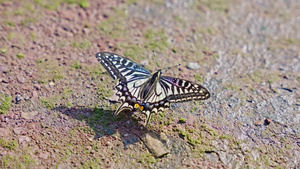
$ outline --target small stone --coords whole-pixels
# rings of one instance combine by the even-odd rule
[[[259,120],[254,123],[256,126],[261,126],[264,122],[264,120]]]
[[[49,85],[51,87],[53,87],[55,85],[54,82],[50,82]]]
[[[169,141],[168,140],[167,135],[163,132],[161,132],[160,135],[160,139],[165,142]]]
[[[7,65],[0,65],[0,72],[7,73],[11,70],[10,69]]]
[[[21,113],[21,117],[28,120],[30,119],[34,119],[34,117],[39,113],[37,111],[34,111],[30,112],[25,112],[27,113],[23,112]]]
[[[156,157],[161,157],[169,153],[169,152],[162,142],[158,139],[158,136],[154,133],[145,133],[141,138],[141,139],[147,147],[150,152]]]
[[[90,30],[88,28],[84,28],[83,31],[84,34],[89,34]]]
[[[24,128],[20,127],[16,127],[18,128],[14,128],[13,131],[14,133],[18,135],[22,134],[22,133],[24,130]]]
[[[189,62],[188,66],[187,67],[187,68],[192,69],[199,69],[200,67],[200,65],[196,62]]]
[[[7,137],[10,133],[8,129],[4,128],[0,128],[0,137]]]
[[[22,76],[18,76],[17,79],[18,82],[22,84],[26,82],[26,78],[25,78]]]
[[[215,163],[219,162],[219,157],[217,153],[211,152],[213,153],[207,153],[206,155],[206,159],[211,162]]]
[[[270,119],[265,119],[264,121],[264,125],[268,125],[273,121]]]
[[[21,95],[19,94],[17,94],[15,101],[16,99],[16,103],[19,103],[22,99]]]
[[[0,115],[0,121],[3,122],[5,121],[5,119],[4,115]]]
[[[3,81],[1,82],[5,83],[9,83],[10,81],[10,79],[5,78],[1,80]]]
[[[38,95],[37,91],[33,91],[32,94],[32,99],[36,99],[37,100],[38,99]]]
[[[47,159],[49,155],[49,153],[47,152],[42,152],[39,154],[39,158],[43,159]]]
[[[34,86],[33,86],[36,90],[40,90],[41,88],[39,84],[34,84]]]
[[[22,145],[25,143],[30,141],[30,138],[27,136],[20,136],[19,139],[19,144]]]

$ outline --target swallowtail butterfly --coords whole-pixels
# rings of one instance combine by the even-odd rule
[[[146,115],[146,119],[145,126],[148,124],[151,114],[159,111],[163,111],[169,108],[171,103],[188,101],[195,100],[204,100],[209,98],[210,94],[207,89],[202,86],[189,81],[172,77],[166,76],[162,76],[161,70],[158,70],[156,73],[152,74],[146,69],[134,62],[128,59],[116,54],[104,52],[96,53],[96,58],[114,79],[119,79],[119,83],[116,87],[119,99],[122,103],[114,115],[118,115],[121,111],[126,110],[139,110]]]

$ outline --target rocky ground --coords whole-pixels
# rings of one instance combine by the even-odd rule
[[[300,3],[296,0],[282,1],[278,0],[272,1],[256,0],[252,1],[224,0],[169,0],[121,1],[55,0],[51,1],[43,0],[0,0],[0,168],[196,168],[300,168],[300,61],[299,57],[300,45]],[[170,110],[153,115],[148,128],[143,127],[145,117],[140,113],[122,113],[115,117],[112,115],[120,103],[115,102],[114,87],[116,83],[96,60],[95,54],[101,51],[112,52],[123,55],[153,71],[180,64],[163,73],[167,75],[182,78],[201,84],[211,92],[211,98],[207,100],[173,104]]]

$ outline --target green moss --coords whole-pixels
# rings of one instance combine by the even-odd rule
[[[184,21],[185,20],[180,17],[176,15],[172,18],[174,18],[174,20],[180,23],[183,23]]]
[[[85,40],[81,42],[73,42],[72,45],[74,47],[79,48],[84,50],[90,48],[92,45],[90,41],[86,40]]]
[[[8,40],[12,40],[14,38],[15,34],[14,32],[10,32],[7,36]]]
[[[53,109],[55,107],[56,99],[50,98],[43,98],[45,99],[40,99],[41,103],[47,108],[49,109]]]
[[[159,159],[155,159],[150,153],[146,153],[142,154],[140,157],[139,155],[139,159],[138,162],[144,164],[156,163]]]
[[[82,8],[86,8],[90,6],[90,5],[88,0],[76,0],[78,1],[77,4]]]
[[[23,54],[19,53],[16,55],[18,59],[22,59],[26,56]]]
[[[15,26],[15,23],[11,21],[6,21],[6,24],[10,26]]]
[[[3,138],[0,138],[0,145],[5,148],[7,148],[11,150],[13,150],[18,147],[18,142],[15,140],[7,140]]]
[[[15,10],[14,9],[13,14],[15,16],[21,16],[25,14],[25,12],[23,8],[19,8]]]
[[[157,31],[155,31],[151,29],[149,30],[148,30],[144,33],[144,37],[146,40],[144,45],[149,48],[150,51],[154,51],[161,52],[165,50],[170,45],[167,42],[167,38],[164,31],[163,30]]]
[[[37,22],[38,19],[35,17],[27,17],[21,21],[21,25],[23,26],[27,26],[36,22]]]
[[[203,124],[202,123],[201,127],[212,136],[217,136],[217,135],[216,131],[208,127],[207,125]]]
[[[201,74],[195,74],[194,76],[195,78],[198,82],[202,82],[203,81],[202,76]]]
[[[0,114],[5,114],[10,108],[12,100],[12,97],[11,96],[7,96],[2,94],[0,94]]]
[[[62,3],[72,4],[76,4],[80,6],[82,8],[87,8],[90,4],[89,5],[89,0],[50,0],[52,1],[44,0],[35,0],[34,2],[38,5],[42,6],[44,8],[52,10],[58,10]]]
[[[234,138],[232,136],[227,134],[224,134],[219,137],[221,139],[232,140]]]
[[[79,61],[77,59],[72,65],[71,63],[71,67],[74,69],[81,69],[81,66]]]
[[[180,118],[179,121],[179,123],[186,123],[186,119],[182,118]]]
[[[124,11],[125,10],[120,10],[116,8],[114,11],[115,13],[109,17],[110,18],[103,21],[99,24],[99,26],[101,33],[112,38],[118,38],[125,37],[125,36],[127,33],[126,28],[126,24],[127,16]]]
[[[0,53],[5,54],[7,52],[7,48],[1,48],[0,51]]]
[[[105,89],[100,86],[99,85],[97,93],[99,98],[103,100],[104,100],[108,97],[112,95],[112,90],[109,89]]]
[[[121,44],[120,47],[124,49],[124,56],[129,57],[130,57],[134,60],[138,60],[136,59],[140,60],[138,59],[142,58],[140,57],[144,55],[145,51],[146,50],[142,47],[137,45],[131,44]]]
[[[227,4],[231,1],[221,0],[201,0],[197,2],[199,3],[199,5],[203,5],[207,6],[209,9],[219,11],[226,12],[229,8],[229,4]],[[198,5],[194,5],[194,6],[198,6]]]
[[[30,39],[33,41],[37,40],[37,36],[35,32],[33,31],[31,31],[30,34]]]
[[[37,60],[38,65],[37,66],[38,70],[38,74],[39,78],[37,79],[39,83],[45,84],[46,83],[53,81],[57,81],[64,78],[65,77],[64,72],[62,69],[62,67],[57,65],[58,63],[51,61],[49,61]]]
[[[103,168],[103,166],[99,164],[101,164],[101,161],[98,159],[91,159],[93,160],[88,160],[83,163],[82,166],[79,167],[79,169],[81,168],[85,169],[87,168],[92,169]]]

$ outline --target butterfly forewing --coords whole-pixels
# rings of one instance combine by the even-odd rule
[[[126,58],[124,58],[119,55],[111,53],[104,52],[96,53],[96,57],[98,60],[102,65],[114,79],[120,79],[120,81],[125,83],[142,79],[148,78],[152,75],[151,74],[150,72],[134,62]]]

